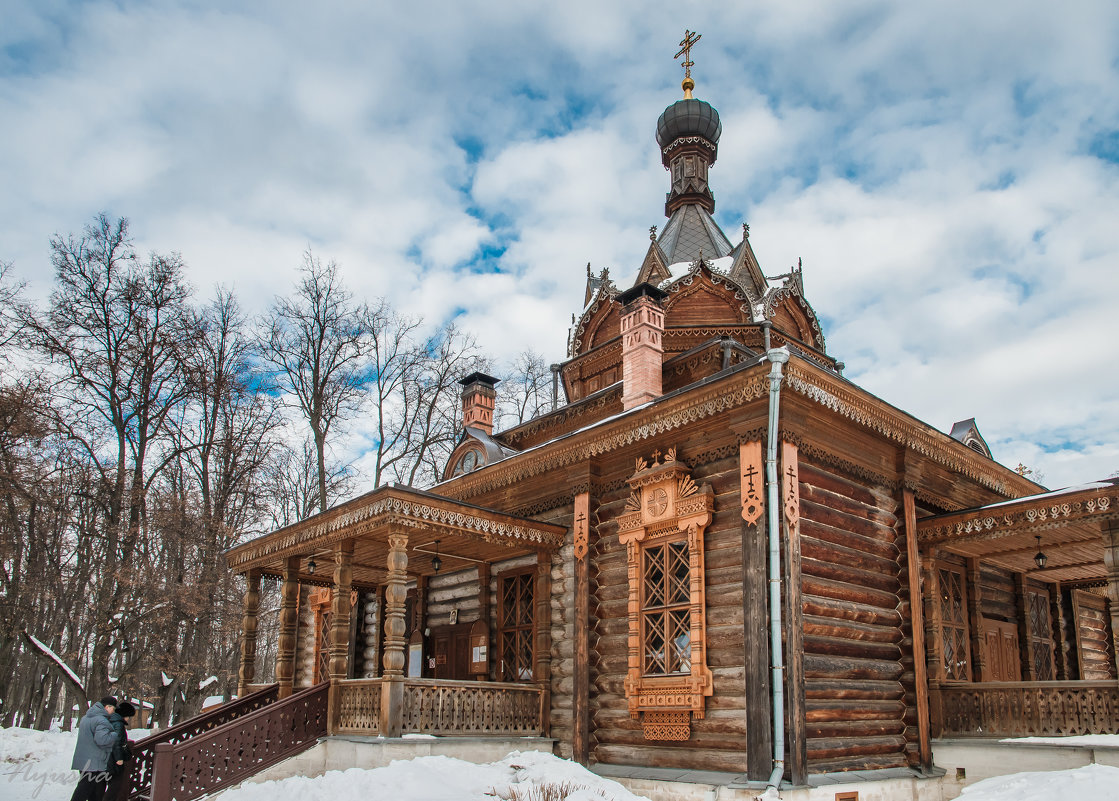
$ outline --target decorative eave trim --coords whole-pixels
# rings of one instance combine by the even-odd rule
[[[801,359],[791,359],[787,366],[786,386],[802,396],[844,417],[860,424],[1005,497],[1035,492],[1038,487],[1025,479],[1017,480],[1012,471],[973,451],[945,434],[936,431],[855,386]],[[1006,477],[1005,481],[999,479],[992,465]]]
[[[465,499],[508,486],[535,475],[584,461],[592,457],[645,441],[711,416],[741,406],[766,395],[768,391],[768,374],[762,367],[754,373],[738,374],[728,382],[721,382],[702,391],[683,389],[680,395],[653,402],[652,406],[635,409],[587,429],[572,433],[522,452],[487,470],[461,477],[439,487],[440,491],[455,498]]]
[[[227,563],[236,572],[259,566],[259,562],[300,553],[310,542],[320,546],[369,533],[380,526],[428,529],[437,528],[485,541],[527,547],[554,549],[562,547],[566,530],[561,526],[518,518],[500,512],[465,508],[454,501],[396,486],[380,488],[339,508],[311,518],[236,547],[226,552]]]
[[[717,152],[717,147],[704,137],[696,136],[691,136],[687,137],[679,137],[675,139],[667,146],[662,149],[662,154],[666,155],[676,148],[688,144],[699,144],[704,146],[713,152]]]
[[[918,521],[918,541],[927,544],[996,539],[1017,534],[1030,534],[1071,524],[1119,519],[1119,485],[1109,490],[1098,488],[1063,494],[1021,499],[1017,502],[929,517]]]

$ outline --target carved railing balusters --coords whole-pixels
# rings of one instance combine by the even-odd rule
[[[1044,682],[933,683],[930,687],[930,703],[933,719],[940,724],[933,731],[933,737],[975,736],[990,737],[1078,735],[1089,734],[1119,734],[1119,684],[1113,681]]]

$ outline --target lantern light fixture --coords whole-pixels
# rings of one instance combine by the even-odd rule
[[[1048,559],[1047,555],[1041,550],[1041,537],[1039,533],[1038,535],[1035,535],[1038,543],[1038,551],[1034,557],[1034,561],[1038,568],[1039,569],[1044,569]]]
[[[438,574],[442,565],[442,561],[438,554],[438,549],[439,541],[437,538],[434,542],[435,548],[435,554],[431,563],[435,574]]]
[[[313,555],[309,560],[307,564],[307,571],[309,575],[314,575],[317,565],[315,561]]]

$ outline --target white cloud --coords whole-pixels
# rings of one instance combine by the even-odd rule
[[[387,296],[403,310],[437,322],[453,314],[498,358],[530,345],[550,359],[562,359],[569,314],[581,305],[585,264],[629,278],[645,253],[648,225],[661,224],[666,180],[653,139],[655,116],[678,95],[679,4],[577,3],[540,9],[526,3],[307,4],[99,3],[76,7],[43,3],[10,14],[0,35],[0,147],[0,252],[41,297],[49,291],[48,237],[78,229],[100,210],[130,216],[141,248],[182,251],[196,286],[235,285],[250,313],[290,286],[305,246],[341,263],[348,283],[360,296]],[[765,272],[777,274],[803,256],[808,297],[825,319],[829,348],[869,390],[941,428],[973,414],[1002,461],[1037,466],[1052,484],[1079,482],[1119,469],[1114,297],[1119,289],[1119,167],[1087,154],[1094,137],[1119,130],[1118,9],[1106,2],[889,3],[876,0],[799,3],[772,1],[757,4],[687,4],[688,25],[705,35],[694,53],[697,94],[720,108],[725,132],[711,177],[719,219],[733,240],[746,219]],[[501,255],[473,265],[483,248]]]

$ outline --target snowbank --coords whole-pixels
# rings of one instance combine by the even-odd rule
[[[431,756],[395,761],[383,768],[332,771],[314,779],[299,777],[246,785],[222,795],[222,801],[273,801],[277,798],[297,798],[301,801],[367,801],[372,797],[408,801],[499,801],[503,799],[525,799],[532,789],[547,784],[567,784],[570,789],[565,801],[646,801],[630,792],[616,782],[597,776],[575,763],[537,752],[515,752],[498,762],[480,765],[441,756]]]
[[[1119,796],[1119,768],[1093,764],[1074,770],[1043,772],[1027,772],[991,778],[976,783],[964,789],[960,797],[964,801],[1054,801],[1058,799],[1074,799],[1078,801],[1115,801]]]

